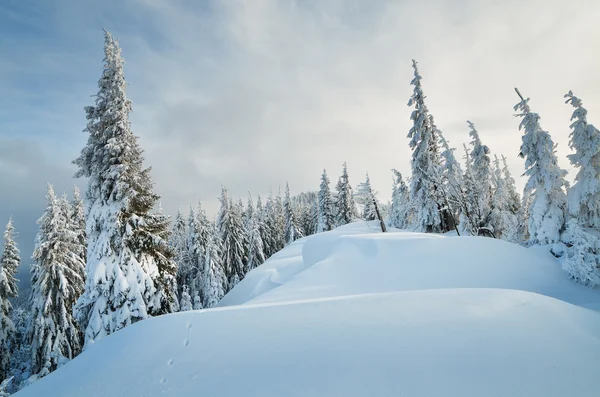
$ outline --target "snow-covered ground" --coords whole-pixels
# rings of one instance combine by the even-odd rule
[[[255,396],[266,397],[297,396],[448,396],[598,396],[597,369],[600,363],[600,291],[584,288],[570,281],[552,256],[543,250],[526,248],[492,239],[469,237],[448,237],[402,232],[379,234],[375,226],[361,222],[295,242],[253,271],[215,309],[173,314],[140,322],[98,342],[66,366],[21,391],[17,396]]]

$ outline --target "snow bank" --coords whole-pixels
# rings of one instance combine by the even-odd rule
[[[551,255],[490,239],[445,237],[408,233],[380,234],[362,224],[354,225],[298,241],[249,274],[223,301],[223,305],[242,304],[200,311],[181,313],[145,320],[99,341],[66,366],[21,391],[17,396],[199,396],[347,396],[420,397],[519,396],[537,397],[598,396],[597,368],[600,364],[600,313],[584,307],[600,303],[600,293],[571,283]]]
[[[220,306],[242,304],[247,302],[262,303],[370,293],[449,288],[490,288],[513,289],[539,293],[581,306],[600,309],[600,291],[586,288],[571,281],[547,249],[526,248],[500,240],[481,237],[448,237],[439,235],[403,232],[375,233],[377,229],[360,222],[339,228],[333,232],[312,236],[299,241],[276,255],[262,266],[254,270],[221,301]]]

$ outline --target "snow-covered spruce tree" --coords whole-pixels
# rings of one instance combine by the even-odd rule
[[[467,121],[469,128],[469,134],[472,139],[470,143],[472,147],[471,156],[471,163],[474,183],[473,188],[477,190],[472,197],[478,201],[473,204],[477,206],[475,212],[478,217],[478,228],[488,226],[491,212],[492,191],[491,174],[490,168],[491,162],[489,156],[489,148],[482,144],[479,134],[474,125],[471,121]]]
[[[529,243],[536,244],[549,244],[558,242],[565,225],[566,197],[565,189],[566,185],[565,177],[567,172],[559,168],[555,150],[555,145],[551,138],[549,133],[541,128],[538,114],[531,112],[529,105],[529,97],[515,105],[514,109],[521,112],[515,116],[522,118],[519,129],[523,130],[522,143],[519,156],[525,158],[525,175],[529,176],[524,191],[524,195],[530,195],[531,203],[529,209],[528,229],[529,235]]]
[[[180,311],[188,311],[193,309],[193,304],[192,299],[189,292],[189,288],[187,285],[183,285],[181,293],[181,296],[179,301]]]
[[[296,219],[292,205],[289,188],[289,184],[286,183],[286,187],[285,196],[283,204],[285,220],[285,226],[284,235],[285,245],[288,245],[295,241],[303,236]]]
[[[215,229],[208,241],[204,258],[204,274],[202,288],[202,294],[203,298],[202,305],[205,308],[210,308],[215,306],[225,294],[225,289],[228,284],[225,274],[223,264],[221,258],[222,258],[220,242]]]
[[[174,255],[173,258],[177,266],[176,279],[178,288],[178,292],[180,300],[180,310],[184,310],[181,307],[181,299],[183,299],[183,287],[188,285],[188,276],[190,272],[190,267],[188,251],[188,228],[185,220],[179,209],[178,209],[172,226],[169,240],[169,244]],[[194,215],[192,211],[192,218]],[[188,298],[189,296],[189,289],[188,291]]]
[[[330,189],[330,181],[325,169],[324,169],[321,177],[320,190],[319,188],[318,199],[317,226],[316,231],[318,233],[331,230],[335,227],[335,214],[333,206],[333,202]]]
[[[278,193],[275,197],[273,204],[274,215],[275,225],[274,234],[276,245],[276,253],[285,247],[285,216],[284,211],[283,200],[281,192],[281,188],[280,187]]]
[[[263,218],[266,229],[268,231],[263,238],[265,253],[267,258],[271,256],[283,248],[283,235],[285,224],[284,218],[280,212],[280,208],[272,193],[269,196],[266,204]]]
[[[492,178],[494,188],[493,191],[490,219],[490,223],[493,227],[495,236],[511,242],[519,242],[518,224],[516,215],[513,211],[509,189],[504,178],[498,157],[494,155],[494,164]]]
[[[579,222],[577,218],[572,218],[567,223],[566,232],[561,236],[564,241],[573,247],[568,250],[562,266],[564,270],[568,272],[574,280],[584,285],[591,287],[596,287],[600,286],[600,239],[598,236],[588,232]]]
[[[463,172],[459,163],[456,159],[454,155],[455,148],[451,148],[448,141],[444,138],[443,134],[439,134],[439,140],[442,150],[441,154],[442,162],[442,176],[444,189],[447,194],[447,199],[456,211],[459,212],[462,206],[463,196]]]
[[[521,197],[517,191],[515,181],[510,172],[508,168],[506,157],[503,155],[501,156],[503,165],[502,170],[502,175],[504,180],[504,184],[507,190],[509,199],[509,208],[511,213],[517,214],[521,207]]]
[[[245,272],[244,232],[242,219],[236,208],[236,205],[232,203],[227,189],[223,186],[220,199],[221,205],[217,216],[216,225],[221,246],[222,261],[228,283],[227,291],[231,289],[235,286],[237,280],[243,279]]]
[[[270,244],[272,244],[272,240],[271,233],[269,226],[267,223],[268,222],[266,214],[266,209],[263,207],[261,195],[258,195],[257,198],[255,215],[258,220],[258,222],[261,239],[263,246],[263,253],[266,260],[270,255]]]
[[[84,281],[81,277],[85,265],[79,254],[79,240],[71,221],[70,206],[66,198],[56,198],[53,187],[49,185],[47,195],[47,207],[43,215],[38,221],[39,229],[35,242],[35,247],[32,258],[34,262],[32,266],[31,293],[32,320],[29,338],[31,342],[32,365],[31,372],[41,378],[56,369],[62,364],[78,355],[83,345],[82,335],[72,315],[72,309],[77,299],[83,291]]]
[[[412,173],[410,192],[410,199],[415,212],[415,229],[425,232],[443,232],[442,219],[439,212],[443,205],[438,199],[439,195],[434,182],[439,174],[440,159],[436,148],[437,144],[435,135],[435,131],[429,111],[424,102],[425,97],[421,84],[421,77],[418,71],[417,62],[413,60],[414,77],[410,84],[414,86],[413,93],[407,105],[414,108],[411,117],[413,125],[409,131],[408,137],[410,141],[409,146],[413,150],[411,163]]]
[[[74,185],[73,194],[73,198],[71,202],[71,206],[72,222],[74,229],[78,236],[80,251],[79,255],[85,264],[86,262],[87,247],[86,226],[85,207],[78,187]],[[85,280],[85,272],[81,277]]]
[[[571,164],[579,170],[575,178],[575,182],[568,192],[569,212],[577,218],[580,225],[591,228],[600,229],[600,131],[587,122],[587,111],[582,105],[582,101],[570,91],[565,95],[567,99],[566,103],[570,103],[575,109],[571,118],[572,122],[569,145],[576,152],[568,156]]]
[[[154,193],[149,168],[143,168],[143,152],[130,128],[129,114],[132,108],[131,102],[126,95],[126,84],[123,72],[123,62],[118,42],[106,31],[104,49],[104,67],[94,105],[86,107],[88,140],[75,164],[80,168],[75,176],[89,178],[86,196],[88,207],[86,225],[88,244],[86,269],[88,276],[85,291],[77,302],[75,314],[85,332],[86,343],[110,334],[147,317],[172,312],[177,293],[170,288],[174,283],[176,268],[167,240],[169,233],[169,218],[153,210],[160,197]]]
[[[388,222],[389,226],[400,229],[408,227],[410,220],[409,218],[410,212],[409,190],[400,172],[395,169],[392,169],[394,176],[392,198],[390,213]]]
[[[352,188],[349,179],[346,162],[344,162],[342,174],[339,179],[336,188],[335,206],[336,214],[336,225],[339,226],[353,222],[358,216]]]
[[[365,181],[360,183],[357,187],[357,191],[356,195],[358,203],[362,206],[361,218],[367,221],[372,221],[378,219],[375,207],[375,194],[372,189],[368,173],[367,172]]]
[[[246,209],[244,212],[244,225],[247,230],[249,225],[249,224],[251,220],[254,217],[255,213],[255,209],[254,204],[251,193],[249,192]]]
[[[303,192],[291,198],[293,211],[299,228],[303,236],[308,236],[314,234],[317,228],[317,207],[318,197],[316,192]]]
[[[462,199],[463,203],[461,208],[460,221],[461,234],[477,235],[481,217],[479,210],[480,210],[478,194],[479,189],[477,188],[473,170],[473,165],[469,150],[464,143],[463,146],[465,153],[465,171],[463,175],[463,180]]]
[[[263,228],[262,221],[257,212],[253,212],[248,220],[247,219],[246,233],[248,241],[248,250],[247,271],[249,271],[265,262],[264,245],[263,247],[262,232]]]
[[[0,258],[0,382],[8,378],[13,347],[15,339],[15,328],[11,317],[12,311],[12,307],[9,299],[17,297],[18,293],[17,280],[15,276],[20,263],[20,253],[17,245],[14,239],[15,235],[14,226],[11,217],[8,222],[3,236],[4,240],[4,247],[2,255]]]

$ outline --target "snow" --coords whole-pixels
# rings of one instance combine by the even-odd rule
[[[600,292],[573,283],[551,255],[541,248],[528,249],[502,241],[476,237],[455,237],[395,231],[385,234],[377,233],[376,223],[355,222],[336,230],[297,240],[246,276],[221,302],[218,308],[160,316],[134,324],[89,346],[83,354],[48,376],[17,393],[17,397],[38,396],[250,396],[447,396],[597,396],[597,369],[600,358]]]

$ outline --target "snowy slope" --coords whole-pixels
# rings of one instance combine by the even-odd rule
[[[21,391],[17,396],[275,396],[444,396],[598,396],[597,368],[600,363],[600,313],[584,307],[600,308],[600,291],[583,288],[569,281],[551,255],[489,239],[445,237],[405,233],[376,234],[362,223],[298,241],[249,274],[224,300],[221,308],[163,316],[138,323],[102,340],[61,369]]]

